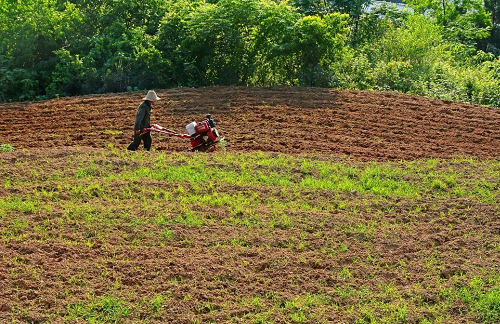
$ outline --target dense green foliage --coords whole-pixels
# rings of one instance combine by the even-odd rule
[[[15,1],[0,0],[0,102],[38,99],[92,93],[117,92],[125,90],[187,86],[232,85],[268,86],[273,85],[297,85],[331,87],[350,89],[389,90],[500,107],[500,62],[498,57],[500,45],[500,0],[411,0],[404,11],[389,5],[365,10],[368,0],[344,1],[295,0],[291,1],[261,0],[59,0]]]

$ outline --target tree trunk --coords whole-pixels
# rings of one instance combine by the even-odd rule
[[[446,12],[446,0],[442,0],[443,14],[443,21],[444,25],[447,25]]]

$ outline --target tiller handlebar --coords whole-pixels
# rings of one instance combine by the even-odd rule
[[[151,131],[169,136],[172,136],[181,138],[185,138],[187,139],[191,137],[190,135],[186,134],[179,133],[172,130],[168,129],[156,124],[155,124],[145,130],[150,131]]]

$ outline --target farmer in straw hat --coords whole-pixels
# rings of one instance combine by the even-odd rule
[[[152,142],[152,138],[150,132],[147,130],[150,126],[150,120],[152,105],[154,103],[160,99],[153,90],[149,90],[147,94],[143,99],[144,100],[139,107],[137,111],[134,127],[134,136],[133,140],[130,144],[127,149],[133,151],[137,150],[142,140],[144,143],[144,149],[148,151],[150,150]]]

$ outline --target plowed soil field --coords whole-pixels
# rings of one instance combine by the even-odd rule
[[[213,88],[197,89],[182,88],[156,91],[163,100],[155,104],[151,122],[186,133],[185,126],[193,121],[201,121],[206,113],[212,114],[222,135],[228,139],[227,150],[231,152],[264,151],[268,152],[303,153],[319,153],[349,156],[367,160],[391,160],[435,157],[470,156],[481,158],[500,157],[500,109],[391,93],[341,91],[313,88]],[[145,93],[133,93],[67,98],[34,103],[19,103],[0,105],[0,138],[18,148],[76,146],[104,147],[109,143],[125,148],[131,141],[136,110]],[[186,139],[153,136],[153,149],[169,151],[183,151],[190,147]]]
[[[213,154],[182,153],[190,147],[186,139],[153,135],[153,152],[128,152],[136,111],[144,92],[73,97],[40,102],[0,104],[0,314],[0,323],[420,323],[500,323],[500,304],[500,109],[397,94],[305,88],[219,88],[156,90],[162,99],[153,106],[152,122],[183,133],[188,123],[201,120],[210,112],[228,143]]]

